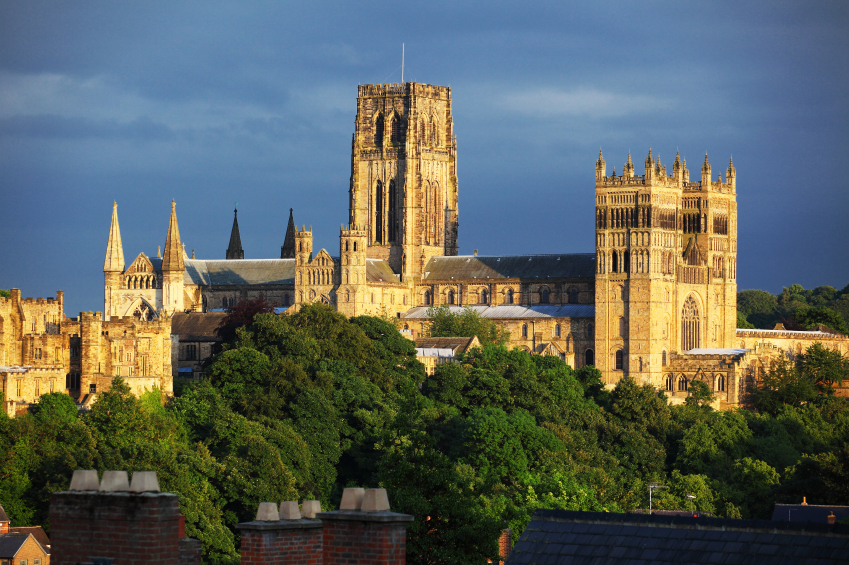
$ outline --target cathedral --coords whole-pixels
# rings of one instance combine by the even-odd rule
[[[236,215],[224,259],[203,260],[188,256],[181,242],[174,201],[164,247],[154,258],[141,253],[125,267],[117,211],[114,203],[105,264],[105,318],[130,316],[145,321],[182,312],[199,312],[230,307],[238,301],[262,296],[283,308],[297,310],[304,303],[323,302],[350,316],[368,314],[391,315],[410,333],[423,332],[429,307],[445,305],[454,310],[470,307],[510,331],[510,344],[536,354],[557,355],[574,368],[594,364],[610,387],[626,376],[667,392],[673,402],[682,402],[693,379],[703,381],[715,394],[717,407],[739,405],[746,386],[777,356],[793,356],[814,342],[849,353],[849,339],[824,327],[812,332],[736,329],[737,222],[736,171],[732,162],[714,176],[707,156],[692,181],[686,162],[677,155],[670,171],[649,151],[639,175],[629,154],[620,175],[609,174],[601,152],[595,165],[596,252],[493,256],[459,255],[459,198],[451,89],[424,83],[359,85],[352,149],[348,220],[340,227],[338,253],[314,249],[311,229],[296,226],[291,209],[280,258],[244,259]]]

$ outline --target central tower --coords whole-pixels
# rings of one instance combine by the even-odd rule
[[[450,88],[418,83],[359,85],[355,131],[352,142],[352,168],[349,195],[349,222],[367,233],[367,257],[387,261],[394,272],[407,281],[421,278],[424,265],[433,256],[456,255],[458,251],[458,188],[456,168],[456,139],[454,135]]]

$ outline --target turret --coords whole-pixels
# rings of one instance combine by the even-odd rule
[[[630,179],[634,177],[634,165],[631,158],[630,152],[629,151],[627,161],[623,168],[623,179]]]
[[[358,315],[362,310],[365,293],[368,234],[366,229],[353,225],[346,226],[342,225],[340,229],[340,285],[337,295],[337,303],[339,311],[349,316]]]
[[[603,158],[601,148],[600,150],[598,159],[596,163],[596,182],[602,182],[606,175],[606,169],[605,162]]]
[[[730,187],[734,190],[736,189],[736,170],[733,165],[733,156],[730,160],[728,170],[727,168],[726,175],[727,173],[726,181]]]
[[[290,259],[295,258],[296,253],[295,242],[295,238],[296,228],[293,219],[293,209],[291,208],[285,237],[283,246],[281,248],[281,259],[289,258]]]
[[[183,280],[185,268],[184,250],[181,243],[176,213],[176,202],[172,200],[171,212],[162,263],[163,285],[162,305],[165,311],[171,313],[183,309]]]
[[[654,168],[654,160],[652,154],[651,148],[650,147],[648,155],[645,161],[645,179],[647,184],[653,177],[655,173]]]
[[[312,260],[312,247],[313,241],[311,229],[307,231],[304,225],[301,230],[295,230],[294,241],[296,265],[295,292],[295,302],[297,306],[307,301],[306,300],[309,285],[307,268]]]
[[[673,164],[673,173],[672,177],[675,182],[680,186],[683,180],[683,165],[680,158],[679,152],[676,151],[676,155],[675,160]]]
[[[711,166],[710,166],[707,153],[706,152],[704,163],[701,170],[702,176],[701,180],[703,189],[708,189],[712,180],[711,175]]]
[[[121,276],[125,265],[117,211],[117,203],[113,201],[113,208],[109,235],[104,265],[104,305],[106,317],[117,315],[118,300],[115,294],[121,287]]]
[[[234,221],[232,226],[230,239],[226,255],[226,260],[240,259],[244,259],[244,252],[242,248],[238,223],[237,218],[237,209],[234,209]],[[193,252],[193,259],[194,257],[194,250]]]

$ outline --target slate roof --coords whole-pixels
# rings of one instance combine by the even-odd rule
[[[0,558],[4,558],[7,559],[15,557],[29,536],[29,534],[6,533],[8,534],[0,534]]]
[[[16,527],[10,529],[10,533],[25,534],[31,534],[40,545],[49,553],[49,549],[51,545],[49,538],[41,526],[32,526],[28,527]]]
[[[734,520],[702,517],[698,518],[633,514],[578,512],[558,510],[537,510],[506,561],[506,565],[529,564],[546,564],[561,565],[598,563],[640,565],[672,563],[718,563],[756,565],[764,564],[793,565],[807,563],[826,565],[845,563],[849,544],[849,525],[775,522],[760,520]]]
[[[849,517],[849,506],[839,506],[788,504],[775,504],[772,520],[777,521],[827,523],[827,518],[830,513],[834,513],[837,522]]]
[[[415,339],[416,349],[447,349],[451,351],[451,356],[455,355],[458,353],[467,351],[474,344],[479,346],[479,342],[473,337],[425,337]]]
[[[483,305],[459,306],[448,306],[450,312],[460,314],[467,308],[474,310],[483,318],[496,319],[554,318],[595,318],[595,306],[591,304],[567,304],[565,305],[538,305],[528,306],[512,305],[488,306]],[[427,312],[429,307],[415,307],[402,314],[402,318],[409,319],[428,319]]]
[[[596,254],[560,254],[556,255],[479,256],[443,256],[431,258],[425,266],[424,280],[476,279],[535,278],[594,278],[596,269]]]
[[[221,341],[215,332],[220,325],[223,319],[227,316],[227,312],[210,312],[204,313],[192,312],[190,313],[175,313],[172,318],[172,325],[171,334],[179,335],[180,341]]]
[[[386,261],[374,259],[367,259],[366,270],[366,280],[369,282],[383,282],[398,283],[400,282],[395,274],[391,269],[389,265]]]
[[[696,348],[683,352],[687,355],[741,355],[746,353],[749,349],[731,348]]]
[[[275,285],[294,284],[295,276],[295,259],[222,260],[199,260],[185,259],[184,284],[225,286],[230,285],[260,285],[264,284]]]

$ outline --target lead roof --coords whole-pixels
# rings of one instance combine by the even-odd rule
[[[595,318],[595,306],[591,304],[566,304],[564,305],[535,305],[531,306],[511,305],[489,306],[481,305],[459,306],[448,306],[449,312],[455,314],[462,314],[468,308],[478,313],[482,318],[497,319],[553,318]],[[411,308],[401,315],[403,319],[428,319],[429,306]]]
[[[424,280],[475,279],[536,278],[594,278],[596,270],[596,254],[560,254],[554,255],[477,256],[442,256],[430,258],[425,267]]]

